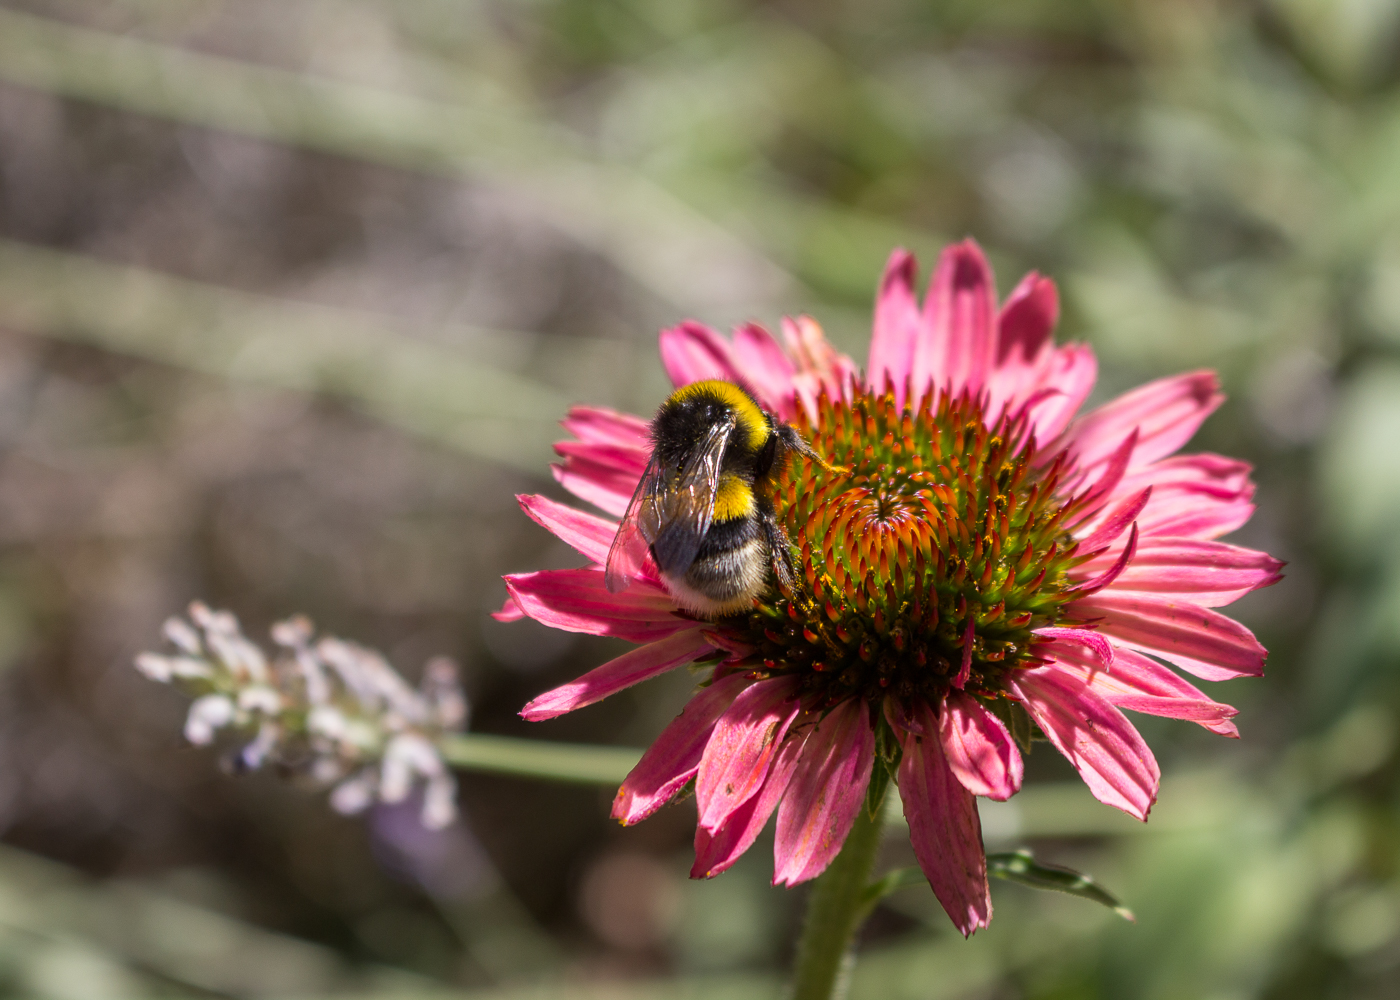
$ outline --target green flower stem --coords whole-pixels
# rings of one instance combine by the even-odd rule
[[[791,1000],[838,1000],[845,996],[854,962],[852,939],[857,928],[869,911],[866,892],[881,834],[883,810],[879,810],[873,820],[863,807],[839,855],[816,881],[810,895],[796,962]]]
[[[472,733],[443,737],[437,744],[444,760],[452,767],[503,774],[585,784],[620,784],[640,759],[641,751],[631,748],[576,744]]]

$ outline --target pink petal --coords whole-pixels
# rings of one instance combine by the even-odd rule
[[[790,734],[783,742],[767,771],[761,789],[733,811],[720,829],[712,832],[697,824],[694,844],[696,857],[690,874],[692,878],[711,878],[727,870],[754,842],[787,789],[807,738],[806,731]]]
[[[1108,639],[1102,633],[1089,629],[1058,627],[1043,627],[1033,631],[1033,635],[1046,642],[1036,644],[1052,646],[1049,652],[1038,650],[1037,655],[1057,656],[1057,651],[1063,643],[1070,643],[1087,648],[1104,668],[1111,668],[1114,661],[1114,649]]]
[[[898,247],[891,253],[876,297],[872,338],[867,369],[867,382],[877,392],[883,392],[887,380],[893,384],[897,406],[903,406],[906,381],[912,373],[913,357],[923,323],[914,289],[917,263],[913,254]]]
[[[1203,421],[1224,401],[1215,374],[1209,371],[1199,371],[1154,381],[1131,391],[1077,420],[1067,432],[1069,447],[1077,454],[1080,468],[1088,468],[1107,459],[1134,428],[1139,431],[1139,441],[1133,457],[1132,468],[1138,469],[1174,453],[1190,439]]]
[[[1124,572],[1130,562],[1134,559],[1138,546],[1139,534],[1138,525],[1134,523],[1127,543],[1116,560],[1099,574],[1076,585],[1075,592],[1082,595],[1092,594],[1113,584]],[[1085,571],[1083,565],[1075,569],[1076,576]]]
[[[523,619],[527,616],[511,596],[507,596],[502,608],[491,615],[495,620],[507,623]]]
[[[617,523],[573,508],[543,496],[517,494],[517,500],[527,516],[548,530],[595,564],[603,565],[617,530]]]
[[[1238,738],[1238,730],[1230,720],[1238,711],[1231,706],[1214,701],[1174,672],[1143,654],[1127,648],[1118,648],[1110,671],[1102,663],[1073,649],[1061,649],[1055,657],[1059,666],[1086,681],[1093,690],[1115,707],[1154,715],[1197,722],[1209,730],[1234,738]]]
[[[794,375],[796,370],[792,360],[766,329],[751,322],[735,330],[732,353],[743,381],[756,395],[760,404],[787,420],[794,419]]]
[[[967,239],[944,250],[935,269],[924,306],[924,331],[916,342],[912,370],[912,392],[920,397],[930,389],[949,389],[955,394],[966,388],[976,391],[982,387],[992,367],[995,344],[994,320],[996,315],[995,284],[990,267],[975,240]]]
[[[1256,507],[1248,498],[1222,499],[1200,488],[1178,487],[1175,495],[1163,493],[1140,514],[1139,523],[1144,534],[1159,537],[1172,537],[1211,540],[1236,530],[1248,521]]]
[[[1135,428],[1121,443],[1119,447],[1101,468],[1101,474],[1093,486],[1083,492],[1080,500],[1092,514],[1109,502],[1126,472],[1138,439],[1138,434]]]
[[[971,696],[960,692],[949,692],[939,717],[939,735],[948,766],[967,790],[973,794],[1004,801],[1020,789],[1023,776],[1023,763],[1019,751],[1003,723]]]
[[[1249,497],[1254,493],[1249,477],[1253,469],[1248,463],[1209,453],[1170,456],[1129,474],[1119,486],[1118,495],[1135,492],[1147,486],[1154,486],[1160,491],[1176,486],[1205,488],[1222,497]]]
[[[793,377],[794,391],[808,413],[815,414],[817,397],[823,390],[830,399],[849,399],[849,389],[856,373],[855,365],[850,358],[835,350],[826,339],[820,326],[811,317],[803,315],[793,319],[785,317],[781,324],[789,351],[795,362],[797,370]]]
[[[641,453],[641,462],[645,462],[653,447],[648,422],[640,417],[602,407],[575,406],[570,408],[567,416],[560,424],[580,441],[620,446]]]
[[[1033,271],[1025,276],[1004,303],[998,318],[997,345],[995,363],[998,368],[1034,365],[1047,344],[1059,315],[1058,293],[1054,282]]]
[[[612,816],[624,825],[632,825],[648,817],[673,797],[697,773],[703,751],[717,720],[729,707],[737,695],[753,681],[739,672],[715,681],[695,694],[678,715],[653,742],[619,788],[613,803]]]
[[[1154,487],[1149,487],[1137,494],[1125,497],[1109,508],[1101,518],[1082,527],[1081,531],[1093,529],[1092,534],[1080,540],[1079,551],[1087,554],[1106,547],[1113,541],[1138,518],[1149,502]]]
[[[524,613],[546,625],[568,631],[619,637],[632,642],[650,642],[702,624],[675,614],[675,603],[669,594],[658,585],[639,578],[624,592],[614,594],[607,591],[603,572],[597,568],[551,570],[509,575],[504,578],[510,595]]]
[[[1281,579],[1282,563],[1263,552],[1212,541],[1170,537],[1143,539],[1129,564],[1112,583],[1114,593],[1130,591],[1164,595],[1176,594],[1193,604],[1205,607],[1219,607],[1230,603],[1254,590],[1271,585]],[[1103,556],[1083,564],[1075,572],[1086,573],[1101,570],[1109,557]]]
[[[962,639],[962,651],[960,668],[952,683],[957,690],[962,690],[970,676],[970,672],[975,640],[975,616],[969,615]]]
[[[640,478],[639,474],[634,476],[612,468],[585,461],[570,459],[550,467],[556,480],[573,495],[616,517],[621,517],[625,512]]]
[[[936,730],[924,730],[922,721],[923,716],[913,711],[911,707],[895,697],[887,696],[883,702],[883,710],[888,723],[897,731],[914,733],[923,736],[931,736]]]
[[[1102,618],[1099,628],[1119,645],[1125,645],[1160,656],[1182,668],[1207,680],[1225,680],[1240,676],[1261,676],[1267,652],[1247,628],[1217,612],[1185,602],[1145,594],[1123,593],[1110,589],[1067,605],[1067,613],[1078,618]]]
[[[1052,742],[1077,770],[1096,798],[1144,821],[1156,797],[1160,773],[1151,751],[1124,715],[1089,687],[1083,679],[1053,664],[1043,667],[1012,670],[1008,680],[1009,691],[1022,699],[1024,706]]]
[[[1054,350],[1039,376],[1024,386],[1017,398],[1028,399],[1041,390],[1051,390],[1041,399],[1027,410],[1030,422],[1038,441],[1044,444],[1052,442],[1062,434],[1091,392],[1097,378],[1097,361],[1089,346],[1072,344]]]
[[[543,721],[592,704],[619,691],[712,652],[700,628],[694,628],[632,650],[588,672],[575,680],[536,697],[521,710],[520,715],[528,721]]]
[[[738,696],[732,706],[717,722],[702,756],[696,790],[699,824],[713,833],[721,827],[735,810],[758,791],[775,754],[799,709],[796,693],[796,680],[792,677],[778,677],[753,684]]]
[[[707,379],[719,379],[733,382],[739,380],[740,374],[735,364],[731,347],[719,333],[696,321],[687,320],[675,327],[663,330],[660,335],[660,350],[663,366],[676,387]]]
[[[808,736],[790,784],[778,810],[775,844],[774,884],[794,885],[820,875],[840,850],[863,804],[871,775],[875,743],[865,701],[852,698],[829,712]]]
[[[649,459],[650,453],[615,443],[584,441],[562,441],[555,444],[555,451],[564,457],[564,462],[553,467],[556,479],[569,491],[609,513],[619,517],[624,513]]]
[[[650,452],[642,452],[627,446],[609,443],[564,440],[555,443],[554,449],[560,456],[576,459],[629,474],[634,480],[639,480],[650,457]]]
[[[1057,291],[1053,282],[1032,271],[1025,276],[1003,305],[998,318],[994,366],[987,379],[989,398],[988,412],[995,414],[1003,407],[1028,398],[1039,381],[1054,348],[1049,336],[1057,320],[1059,308]]]
[[[906,732],[902,737],[903,754],[898,770],[898,784],[915,854],[935,894],[959,931],[967,936],[990,922],[992,911],[976,798],[967,790],[948,765],[940,740]],[[926,704],[917,708],[921,726],[927,732],[935,732],[938,722]]]

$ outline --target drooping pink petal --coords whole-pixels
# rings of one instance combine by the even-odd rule
[[[800,707],[796,696],[796,679],[789,676],[760,681],[743,691],[716,724],[703,753],[697,778],[696,797],[700,825],[713,832],[718,830],[735,810],[757,792],[766,775],[774,755]]]
[[[1111,643],[1102,633],[1089,629],[1048,626],[1034,630],[1033,635],[1042,642],[1036,645],[1048,644],[1058,648],[1061,644],[1070,643],[1087,648],[1104,668],[1111,668],[1114,660],[1114,650]],[[1051,652],[1044,655],[1056,655]]]
[[[1271,585],[1281,579],[1282,563],[1263,552],[1213,541],[1169,537],[1142,539],[1130,563],[1111,583],[1114,593],[1133,591],[1167,596],[1177,595],[1193,604],[1205,607],[1224,606],[1257,589]],[[1102,572],[1109,557],[1105,555],[1085,563],[1076,570],[1081,573]]]
[[[679,387],[705,379],[719,379],[733,382],[739,380],[739,372],[735,364],[731,346],[719,333],[698,322],[688,319],[677,326],[663,330],[660,335],[660,351],[663,365],[674,386]]]
[[[495,620],[507,623],[520,620],[527,617],[513,598],[508,595],[503,604],[502,608],[491,615]]]
[[[568,631],[617,637],[633,642],[650,642],[702,624],[675,614],[675,602],[661,586],[639,578],[625,591],[613,595],[606,589],[603,572],[597,568],[581,568],[508,575],[504,578],[509,593],[524,613],[548,626]]]
[[[606,561],[608,551],[617,532],[617,523],[576,509],[540,495],[519,494],[517,500],[523,511],[533,520],[564,541],[593,563],[601,565]]]
[[[785,420],[792,420],[795,416],[794,402],[795,390],[793,381],[796,370],[792,360],[766,329],[753,322],[736,328],[732,349],[732,356],[743,381],[756,395],[760,404]]]
[[[882,707],[887,721],[898,732],[910,732],[921,736],[932,737],[936,731],[923,729],[923,716],[916,713],[902,700],[888,695],[884,700]]]
[[[905,385],[911,374],[915,349],[923,323],[914,288],[917,266],[914,255],[902,248],[896,248],[890,255],[876,297],[872,337],[866,376],[869,385],[878,392],[883,391],[887,381],[893,385],[896,398],[896,406],[903,406]]]
[[[1003,802],[1020,789],[1023,776],[1023,762],[1019,751],[1003,723],[970,695],[960,692],[949,692],[939,716],[939,736],[948,765],[966,789],[973,794]]]
[[[910,732],[902,734],[903,754],[898,770],[898,785],[916,857],[935,894],[959,931],[967,936],[990,922],[992,910],[986,870],[986,860],[975,797],[967,790],[948,765],[940,739]],[[917,708],[923,730],[936,733],[938,722],[926,704]]]
[[[1249,630],[1237,622],[1215,611],[1179,600],[1138,593],[1119,593],[1110,588],[1072,603],[1065,608],[1068,614],[1081,619],[1102,619],[1098,627],[1118,645],[1125,645],[1161,656],[1185,670],[1208,680],[1225,680],[1240,676],[1261,676],[1267,652]]]
[[[694,842],[695,859],[691,872],[691,878],[712,878],[729,869],[754,842],[787,789],[807,738],[806,729],[799,732],[791,732],[780,746],[757,793],[733,811],[721,827],[713,832],[698,824]]]
[[[1197,722],[1207,729],[1232,738],[1238,738],[1238,729],[1230,720],[1238,713],[1232,706],[1216,702],[1171,670],[1139,652],[1125,648],[1117,649],[1111,671],[1095,658],[1085,655],[1079,650],[1068,648],[1057,651],[1055,658],[1060,666],[1085,680],[1094,691],[1116,707],[1148,714]]]
[[[955,394],[966,388],[975,392],[981,389],[992,367],[996,342],[995,319],[996,315],[995,284],[990,267],[975,240],[967,239],[944,250],[935,269],[924,305],[922,333],[916,342],[912,370],[912,391],[917,398],[932,389],[948,388]]]
[[[1089,468],[1107,459],[1130,432],[1137,428],[1139,437],[1130,468],[1138,469],[1174,453],[1188,441],[1206,418],[1224,399],[1213,371],[1198,371],[1157,380],[1129,392],[1075,421],[1065,435],[1067,446],[1077,455],[1080,468]]]
[[[827,714],[809,734],[787,790],[778,809],[775,844],[774,884],[794,885],[818,876],[839,852],[863,804],[871,776],[875,742],[865,701],[851,698]]]
[[[702,629],[696,627],[630,651],[588,672],[575,680],[536,697],[521,710],[520,715],[528,721],[543,721],[592,704],[633,685],[710,653],[712,649],[705,640]]]
[[[1042,667],[1012,670],[1007,687],[1019,699],[1047,736],[1076,769],[1096,798],[1144,821],[1157,795],[1160,773],[1152,753],[1130,722],[1081,678],[1053,664]]]
[[[1088,345],[1070,344],[1053,350],[1036,377],[1026,383],[1017,395],[1017,399],[1029,399],[1040,392],[1041,398],[1027,410],[1029,421],[1037,439],[1042,445],[1052,442],[1064,432],[1092,390],[1097,378],[1097,360]]]
[[[810,317],[803,315],[794,319],[785,317],[782,321],[784,336],[797,370],[793,378],[794,391],[808,414],[815,414],[817,397],[824,391],[830,400],[849,399],[851,385],[856,374],[854,362],[831,346],[818,323]]]
[[[624,825],[631,825],[648,817],[673,797],[697,773],[703,751],[717,720],[729,707],[737,695],[753,681],[743,674],[735,673],[715,681],[695,694],[678,715],[652,743],[621,785],[613,801],[612,816]]]
[[[629,449],[639,454],[643,463],[653,447],[648,422],[637,416],[602,407],[572,406],[561,425],[580,441],[601,444],[609,444]]]

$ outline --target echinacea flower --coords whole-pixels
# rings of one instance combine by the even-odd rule
[[[1053,282],[1032,272],[999,307],[991,269],[971,240],[944,250],[921,308],[914,291],[915,259],[895,250],[879,288],[866,370],[831,348],[812,319],[783,320],[784,344],[756,325],[741,326],[730,340],[693,321],[661,332],[662,362],[676,387],[706,378],[740,382],[766,408],[794,425],[834,469],[797,455],[773,497],[802,578],[790,594],[774,583],[749,611],[707,622],[681,612],[652,566],[620,594],[607,592],[602,567],[619,524],[537,495],[519,498],[526,513],[590,560],[584,568],[508,575],[504,621],[527,615],[555,628],[627,639],[639,647],[530,702],[520,714],[533,721],[556,717],[683,664],[714,664],[710,677],[644,755],[618,791],[612,814],[626,825],[647,817],[693,782],[698,814],[693,877],[712,877],[735,863],[776,810],[774,882],[792,885],[818,876],[838,853],[860,809],[894,778],[918,860],[940,902],[965,936],[988,923],[992,910],[975,796],[1006,800],[1022,785],[1022,747],[1037,730],[1069,760],[1098,799],[1144,821],[1158,793],[1159,766],[1122,709],[1187,720],[1234,738],[1234,708],[1211,699],[1165,664],[1211,681],[1262,674],[1266,652],[1247,629],[1214,609],[1277,580],[1281,564],[1266,554],[1215,540],[1245,523],[1253,511],[1249,465],[1213,454],[1175,455],[1222,400],[1215,374],[1201,370],[1149,383],[1083,415],[1078,414],[1096,379],[1096,360],[1088,346],[1053,344],[1059,302]],[[652,451],[646,420],[609,410],[578,406],[563,423],[575,439],[560,443],[556,477],[567,490],[615,517],[623,514]]]

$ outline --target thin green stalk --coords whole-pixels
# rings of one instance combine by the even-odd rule
[[[870,908],[866,903],[866,891],[880,839],[883,811],[878,809],[874,819],[862,808],[841,852],[815,883],[810,896],[798,951],[791,1000],[840,1000],[846,993],[854,960],[852,937]]]
[[[443,737],[437,744],[444,759],[451,767],[550,780],[591,784],[620,784],[642,755],[639,749],[566,743],[473,733]]]

